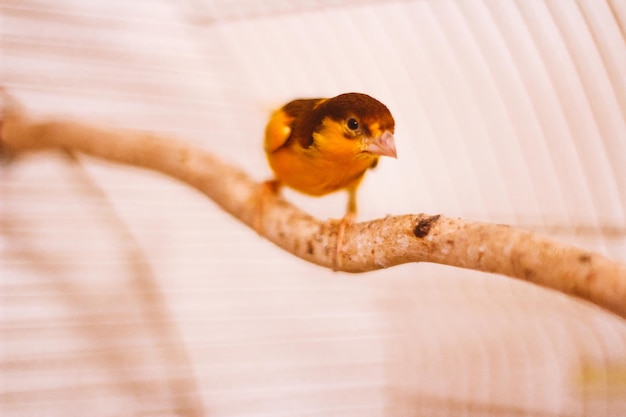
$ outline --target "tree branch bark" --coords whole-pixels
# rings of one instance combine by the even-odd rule
[[[71,121],[51,120],[38,121],[30,119],[24,112],[8,108],[0,122],[0,144],[5,151],[20,152],[51,148],[60,148],[80,152],[108,160],[154,170],[177,179],[201,191],[229,213],[249,226],[257,229],[261,235],[287,251],[309,262],[347,272],[364,272],[411,262],[431,262],[501,274],[530,282],[590,301],[626,319],[626,265],[611,260],[601,255],[559,243],[540,235],[506,226],[467,221],[438,215],[419,214],[394,216],[354,224],[346,227],[341,254],[335,254],[338,225],[331,222],[317,220],[275,195],[261,192],[261,186],[239,169],[202,150],[174,139],[137,131],[104,129]],[[260,196],[262,194],[262,215],[258,215]]]

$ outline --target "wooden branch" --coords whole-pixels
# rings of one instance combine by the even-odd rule
[[[204,151],[174,139],[136,131],[103,129],[70,121],[49,120],[33,121],[22,111],[7,109],[0,124],[0,145],[8,152],[20,152],[48,148],[65,148],[108,160],[151,169],[175,178],[194,187],[208,196],[225,210],[246,224],[259,230],[261,235],[296,256],[319,265],[348,272],[363,272],[411,262],[431,262],[501,274],[527,281],[590,301],[626,319],[626,266],[598,254],[561,244],[540,235],[506,226],[465,221],[438,215],[421,214],[394,216],[354,224],[346,228],[342,250],[337,259],[335,253],[338,224],[314,219],[276,195],[261,192],[262,188],[239,169]],[[258,214],[262,200],[262,216]]]

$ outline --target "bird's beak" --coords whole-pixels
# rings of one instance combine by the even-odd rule
[[[371,153],[383,156],[387,156],[397,158],[397,156],[394,137],[392,133],[388,131],[384,131],[384,133],[378,137],[371,138],[367,147],[367,151]]]

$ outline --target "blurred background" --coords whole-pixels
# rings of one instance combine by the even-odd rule
[[[304,262],[274,247],[191,188],[158,174],[66,153],[50,152],[3,158],[0,170],[0,415],[5,416],[500,416],[626,416],[626,322],[585,302],[504,277],[429,264],[413,264],[361,275],[335,273]],[[358,197],[361,221],[391,214],[426,212],[506,224],[537,231],[626,263],[626,0],[406,0],[402,1],[332,0],[108,0],[0,0],[0,83],[34,115],[70,118],[99,125],[149,130],[183,139],[238,165],[259,181],[271,177],[262,149],[263,130],[270,111],[292,98],[333,96],[348,91],[366,92],[384,102],[396,117],[398,160],[386,159],[366,177]],[[316,200],[289,191],[286,198],[320,218],[341,217],[347,200],[343,192]]]

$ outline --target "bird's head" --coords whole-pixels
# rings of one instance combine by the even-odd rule
[[[393,117],[387,107],[379,101],[367,95],[358,93],[347,93],[320,102],[315,110],[317,115],[318,123],[314,133],[314,141],[321,152],[335,155],[339,158],[366,158],[374,160],[381,156],[397,157],[394,136],[395,123]]]

